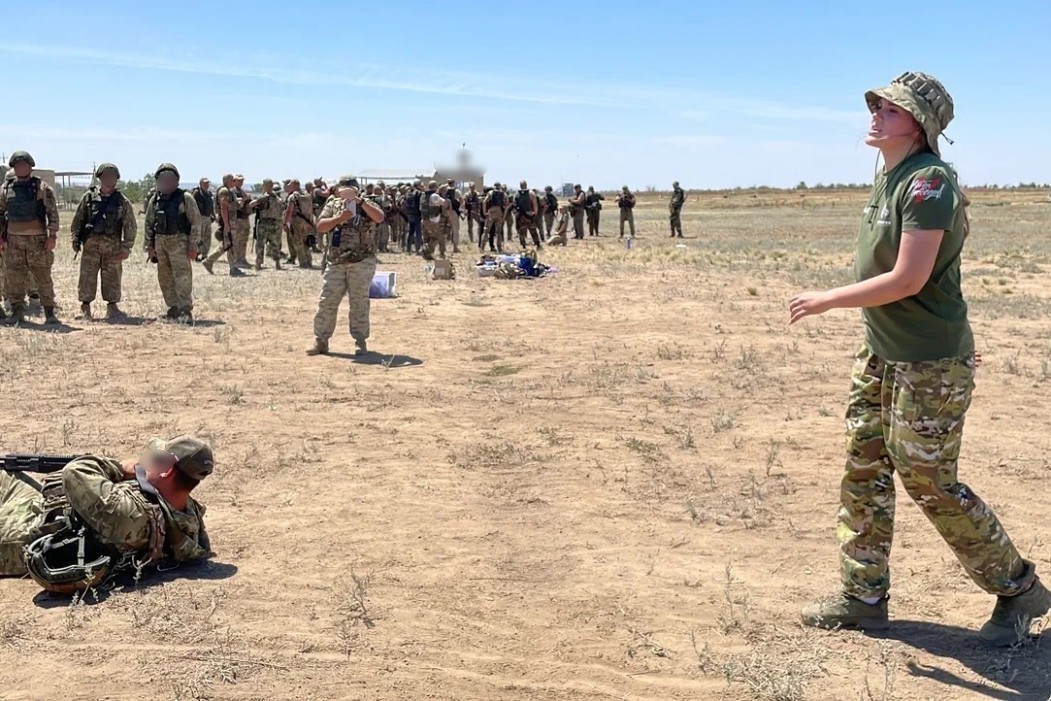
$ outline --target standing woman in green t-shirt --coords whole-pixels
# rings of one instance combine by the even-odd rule
[[[800,293],[790,301],[791,324],[834,308],[862,308],[866,340],[855,360],[847,413],[848,455],[842,485],[837,536],[841,552],[842,592],[804,608],[802,621],[809,626],[880,629],[888,626],[889,557],[893,534],[895,502],[894,473],[951,548],[974,582],[999,598],[991,618],[981,629],[980,638],[996,645],[1012,645],[1028,632],[1030,621],[1049,612],[1051,595],[1036,576],[1034,564],[1023,559],[990,508],[956,477],[963,427],[974,384],[975,364],[974,345],[960,284],[960,257],[968,229],[964,198],[953,170],[941,159],[937,139],[953,117],[953,100],[936,79],[921,73],[905,73],[886,87],[865,94],[872,117],[866,144],[879,149],[886,165],[876,177],[860,228],[855,257],[856,283],[826,291]]]

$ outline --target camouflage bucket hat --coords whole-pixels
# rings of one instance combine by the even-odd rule
[[[170,440],[155,438],[149,441],[147,448],[152,452],[163,453],[173,456],[176,460],[175,467],[192,479],[200,481],[210,475],[214,469],[214,457],[211,448],[203,442],[189,436],[180,436]]]
[[[871,90],[865,93],[865,99],[870,111],[875,111],[879,99],[884,99],[903,108],[911,114],[924,130],[928,144],[932,151],[940,157],[940,151],[937,139],[942,134],[954,117],[954,103],[951,96],[940,82],[928,74],[913,72],[905,72],[896,78],[886,87]]]

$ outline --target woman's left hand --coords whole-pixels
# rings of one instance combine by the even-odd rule
[[[806,317],[823,314],[831,308],[831,299],[827,292],[811,291],[801,293],[792,298],[789,305],[790,313],[790,325]]]

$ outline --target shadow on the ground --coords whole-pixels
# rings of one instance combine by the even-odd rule
[[[193,563],[185,563],[175,566],[165,566],[147,569],[142,578],[136,581],[133,572],[123,572],[107,581],[100,587],[86,593],[79,602],[85,605],[92,605],[103,602],[114,593],[145,589],[179,580],[200,581],[222,580],[233,576],[238,570],[237,565],[210,560]],[[42,590],[34,596],[33,603],[40,608],[58,608],[71,605],[73,599],[67,596],[53,595]]]
[[[956,696],[947,689],[954,688],[991,698],[1014,701],[1048,701],[1051,690],[1051,635],[1035,637],[1013,648],[992,648],[978,639],[975,631],[953,626],[923,621],[897,620],[889,630],[869,633],[869,637],[896,641],[938,657],[956,660],[996,687],[977,681],[967,680],[935,664],[926,665],[911,661],[908,666],[911,675],[935,680],[947,688],[946,698]]]
[[[418,358],[411,356],[396,354],[391,355],[372,352],[361,355],[350,353],[331,352],[327,354],[331,357],[350,360],[354,364],[377,366],[382,366],[388,369],[395,369],[422,365],[424,361]]]

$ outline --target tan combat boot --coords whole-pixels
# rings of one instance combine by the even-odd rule
[[[989,644],[1000,647],[1012,646],[1023,641],[1028,637],[1032,623],[1037,619],[1048,614],[1051,609],[1051,594],[1037,577],[1031,587],[1022,593],[1013,597],[999,596],[991,617],[979,631],[979,637]],[[1031,569],[1034,565],[1027,564]]]
[[[326,340],[316,339],[314,344],[311,348],[307,349],[306,353],[308,356],[327,355],[329,351],[329,345]]]
[[[834,596],[811,603],[802,610],[802,623],[807,626],[826,629],[847,628],[855,628],[865,630],[886,630],[889,626],[888,603],[889,597],[885,596],[875,604],[871,605],[842,593]]]

